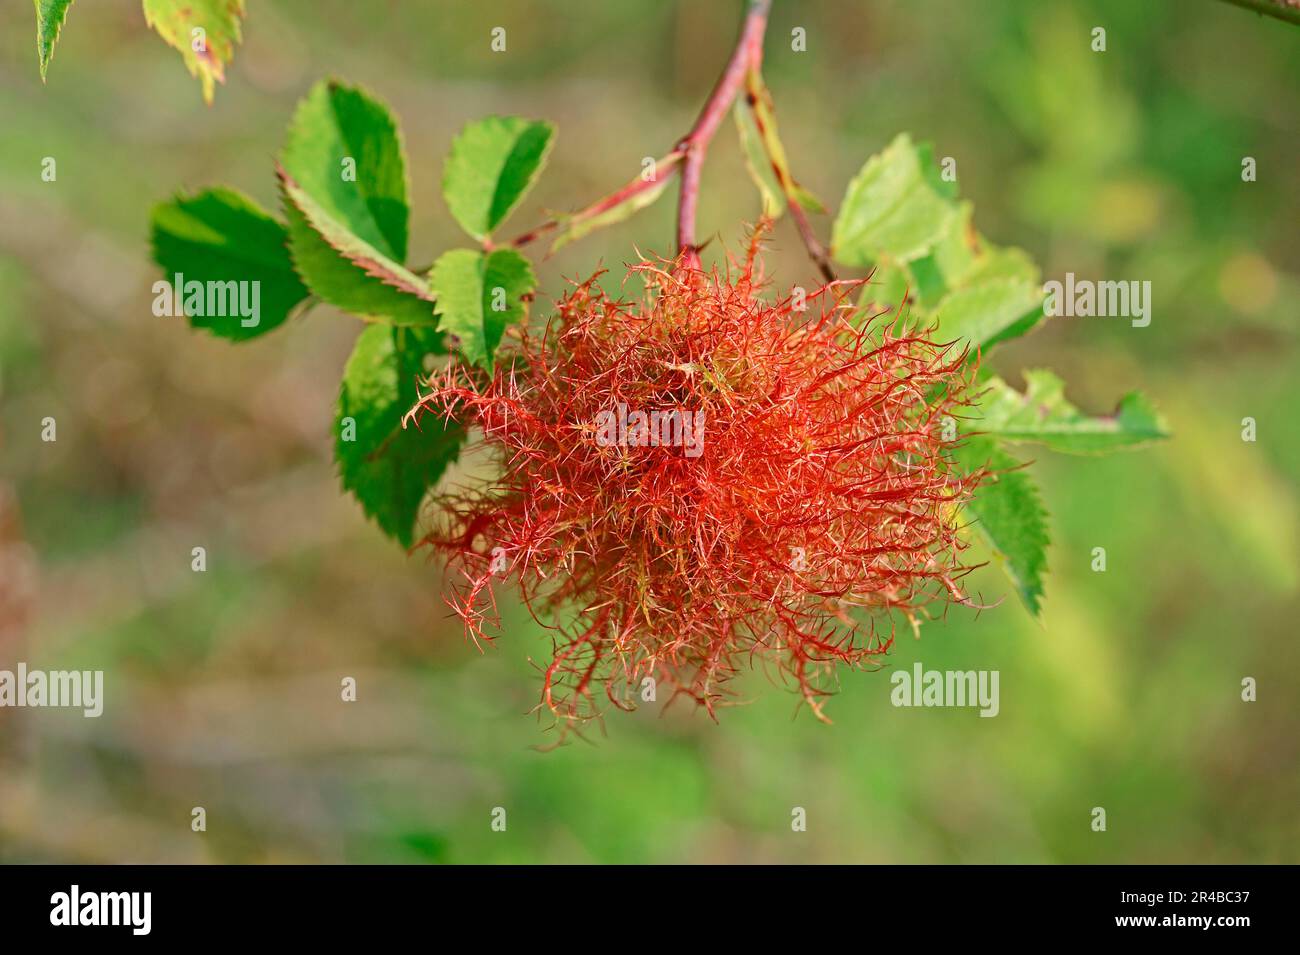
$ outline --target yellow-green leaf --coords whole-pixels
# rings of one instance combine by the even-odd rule
[[[956,206],[936,179],[928,149],[914,146],[908,134],[899,135],[885,150],[868,161],[849,185],[832,230],[832,253],[836,259],[848,265],[865,267],[882,260],[906,262],[925,254],[957,213]]]
[[[236,45],[241,41],[241,21],[245,13],[245,0],[144,0],[143,4],[146,21],[166,42],[180,52],[190,74],[200,80],[204,101],[212,104],[216,82],[225,82],[225,66],[232,61]]]

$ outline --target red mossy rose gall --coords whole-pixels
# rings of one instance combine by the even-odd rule
[[[488,638],[497,620],[493,587],[509,580],[554,636],[554,651],[542,674],[541,706],[567,726],[599,712],[600,694],[622,708],[646,678],[715,712],[736,669],[748,662],[792,682],[819,718],[838,665],[870,666],[890,648],[898,623],[916,624],[955,601],[965,603],[959,509],[982,477],[950,467],[944,422],[964,412],[973,368],[959,347],[861,319],[845,299],[861,283],[833,283],[800,300],[764,298],[756,240],[747,257],[724,274],[644,263],[631,267],[648,288],[636,303],[611,298],[591,279],[564,298],[542,333],[521,332],[491,373],[454,361],[431,379],[406,424],[434,415],[479,428],[477,447],[496,455],[500,477],[475,489],[438,495],[427,543],[445,554],[453,578],[447,600],[476,642]]]

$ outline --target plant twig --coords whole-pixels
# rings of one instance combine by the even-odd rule
[[[748,71],[761,63],[762,44],[772,0],[748,0],[746,14],[737,44],[724,70],[691,129],[666,156],[658,161],[654,179],[636,178],[618,190],[570,215],[553,217],[507,243],[514,248],[522,247],[559,228],[594,218],[660,184],[659,176],[668,168],[682,175],[678,208],[677,247],[683,261],[698,267],[699,258],[694,236],[701,170],[708,144],[739,93]]]
[[[1300,25],[1300,0],[1224,0],[1224,2],[1267,16],[1293,24]]]
[[[677,148],[685,153],[678,209],[677,243],[679,255],[686,264],[699,266],[698,248],[695,241],[696,210],[698,204],[700,173],[709,142],[738,94],[750,67],[761,62],[763,40],[772,0],[750,0],[738,43],[694,126]]]

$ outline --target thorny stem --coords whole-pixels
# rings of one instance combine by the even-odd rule
[[[772,0],[749,0],[744,22],[736,48],[692,128],[667,155],[657,162],[654,178],[637,177],[615,192],[568,216],[554,217],[509,241],[509,245],[518,249],[564,225],[570,225],[593,218],[659,185],[659,176],[668,167],[674,172],[680,170],[682,178],[678,209],[677,246],[684,262],[699,266],[698,248],[695,243],[695,227],[701,169],[709,143],[744,83],[747,71],[758,68],[762,57],[762,44]]]
[[[738,43],[694,126],[678,146],[685,155],[678,209],[677,246],[685,264],[699,266],[698,248],[695,242],[695,230],[701,169],[709,142],[738,94],[748,70],[761,62],[763,40],[772,0],[750,0]]]
[[[1224,0],[1226,2],[1254,12],[1294,24],[1300,25],[1300,0]]]

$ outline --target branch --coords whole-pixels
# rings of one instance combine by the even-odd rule
[[[748,0],[747,10],[739,39],[729,61],[691,129],[657,165],[655,178],[647,180],[639,176],[615,192],[570,215],[553,217],[507,243],[511,247],[521,247],[560,227],[592,219],[659,185],[659,177],[667,167],[674,172],[680,169],[682,178],[678,210],[677,245],[683,260],[699,266],[698,248],[695,243],[695,225],[701,169],[709,143],[740,90],[750,69],[757,69],[762,60],[762,44],[772,0]]]
[[[750,0],[741,33],[733,53],[694,126],[677,147],[685,155],[678,209],[677,246],[684,263],[699,266],[698,248],[695,242],[695,228],[701,170],[709,142],[738,94],[749,68],[761,64],[763,39],[772,0]]]
[[[1224,2],[1267,16],[1296,25],[1300,25],[1300,0],[1224,0]]]

